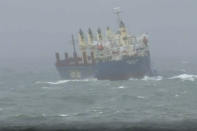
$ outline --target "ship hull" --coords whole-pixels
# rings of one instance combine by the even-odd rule
[[[152,76],[153,74],[153,72],[151,68],[151,62],[149,52],[148,55],[144,56],[134,56],[122,58],[121,60],[115,61],[116,60],[112,61],[97,62],[96,64],[92,65],[71,65],[73,66],[59,65],[61,66],[56,65],[56,67],[62,79],[71,79],[69,80],[76,79],[96,78],[99,80],[127,80],[130,78],[135,78],[139,79],[144,77],[145,76]]]
[[[153,75],[151,67],[150,58],[150,57],[148,54],[147,56],[129,57],[125,58],[121,60],[116,61],[102,62],[97,63],[96,68],[96,73],[95,75],[97,79],[102,80],[127,80],[130,78],[142,78],[145,76],[149,76]]]
[[[75,79],[84,79],[94,77],[95,71],[94,66],[92,65],[80,65],[76,66],[56,66],[58,73],[59,73],[61,78],[64,79],[68,79],[70,80]]]

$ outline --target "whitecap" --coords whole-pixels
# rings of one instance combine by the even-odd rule
[[[66,83],[70,81],[71,80],[59,80],[61,81],[53,82],[45,82],[52,85],[57,85]]]
[[[175,97],[179,97],[181,95],[175,94]]]
[[[52,87],[39,87],[43,89],[48,89],[52,90],[61,89],[65,87],[56,87],[50,86]]]
[[[46,84],[57,85],[66,83],[70,81],[73,81],[71,80],[58,80],[60,81],[52,82],[40,81],[36,81],[35,84]]]
[[[84,82],[95,81],[98,79],[83,79],[79,80],[61,80],[54,82],[47,82],[37,81],[34,83],[39,84],[48,84],[55,85],[64,84],[70,82]]]
[[[43,89],[49,89],[51,87],[40,87]]]
[[[159,81],[163,79],[163,77],[161,76],[156,76],[152,77],[146,76],[141,80],[150,81]]]
[[[128,80],[139,80],[136,78],[131,78]]]
[[[66,114],[60,114],[57,116],[64,117],[68,117],[70,115]]]
[[[123,86],[120,86],[117,88],[122,89],[127,88]]]
[[[168,78],[171,79],[181,79],[183,81],[187,81],[185,80],[190,81],[195,81],[197,79],[197,75],[187,74],[182,74],[180,75],[175,76]]]
[[[137,96],[138,99],[145,99],[145,97],[143,96]]]
[[[46,114],[44,113],[42,113],[41,116],[46,117]]]
[[[102,114],[104,113],[101,111],[97,113]]]

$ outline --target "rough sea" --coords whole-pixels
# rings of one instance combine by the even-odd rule
[[[157,66],[158,76],[152,77],[145,77],[142,79],[132,79],[125,81],[100,81],[93,78],[81,80],[63,80],[60,78],[53,65],[44,66],[44,65],[40,66],[36,64],[17,68],[7,67],[0,67],[0,127],[38,126],[42,127],[46,126],[51,127],[63,125],[77,127],[79,123],[87,124],[86,125],[94,123],[95,124],[103,123],[110,127],[110,124],[105,123],[112,123],[111,127],[115,127],[122,123],[146,123],[146,125],[153,126],[153,124],[147,124],[150,123],[157,123],[157,124],[182,122],[187,121],[195,122],[197,115],[197,71],[196,64],[188,61],[171,61],[171,63],[162,63]]]

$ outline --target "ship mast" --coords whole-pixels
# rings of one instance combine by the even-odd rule
[[[75,44],[74,36],[72,34],[72,39],[73,51],[73,55],[75,59],[77,56],[77,54]]]
[[[121,12],[120,7],[115,7],[117,8],[113,8],[115,14],[117,15],[118,25],[121,25],[122,21],[120,15]]]

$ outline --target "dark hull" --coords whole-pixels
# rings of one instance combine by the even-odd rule
[[[148,76],[154,75],[152,73],[152,72],[150,60],[150,56],[140,56],[136,57],[131,57],[125,58],[121,60],[117,61],[101,62],[97,63],[96,68],[96,78],[100,80],[127,80],[130,78],[142,78],[147,75]]]
[[[97,64],[93,65],[87,65],[67,66],[57,66],[56,64],[56,67],[62,79],[82,79],[91,78],[93,77],[98,79],[99,80],[127,80],[130,78],[142,78],[145,76],[149,76],[153,75],[151,67],[150,56],[148,55],[146,56],[136,56],[123,58],[122,60],[117,61],[113,61],[97,62]]]
[[[56,66],[57,69],[62,79],[84,79],[94,77],[95,71],[94,66],[92,65],[79,65],[77,66]]]

